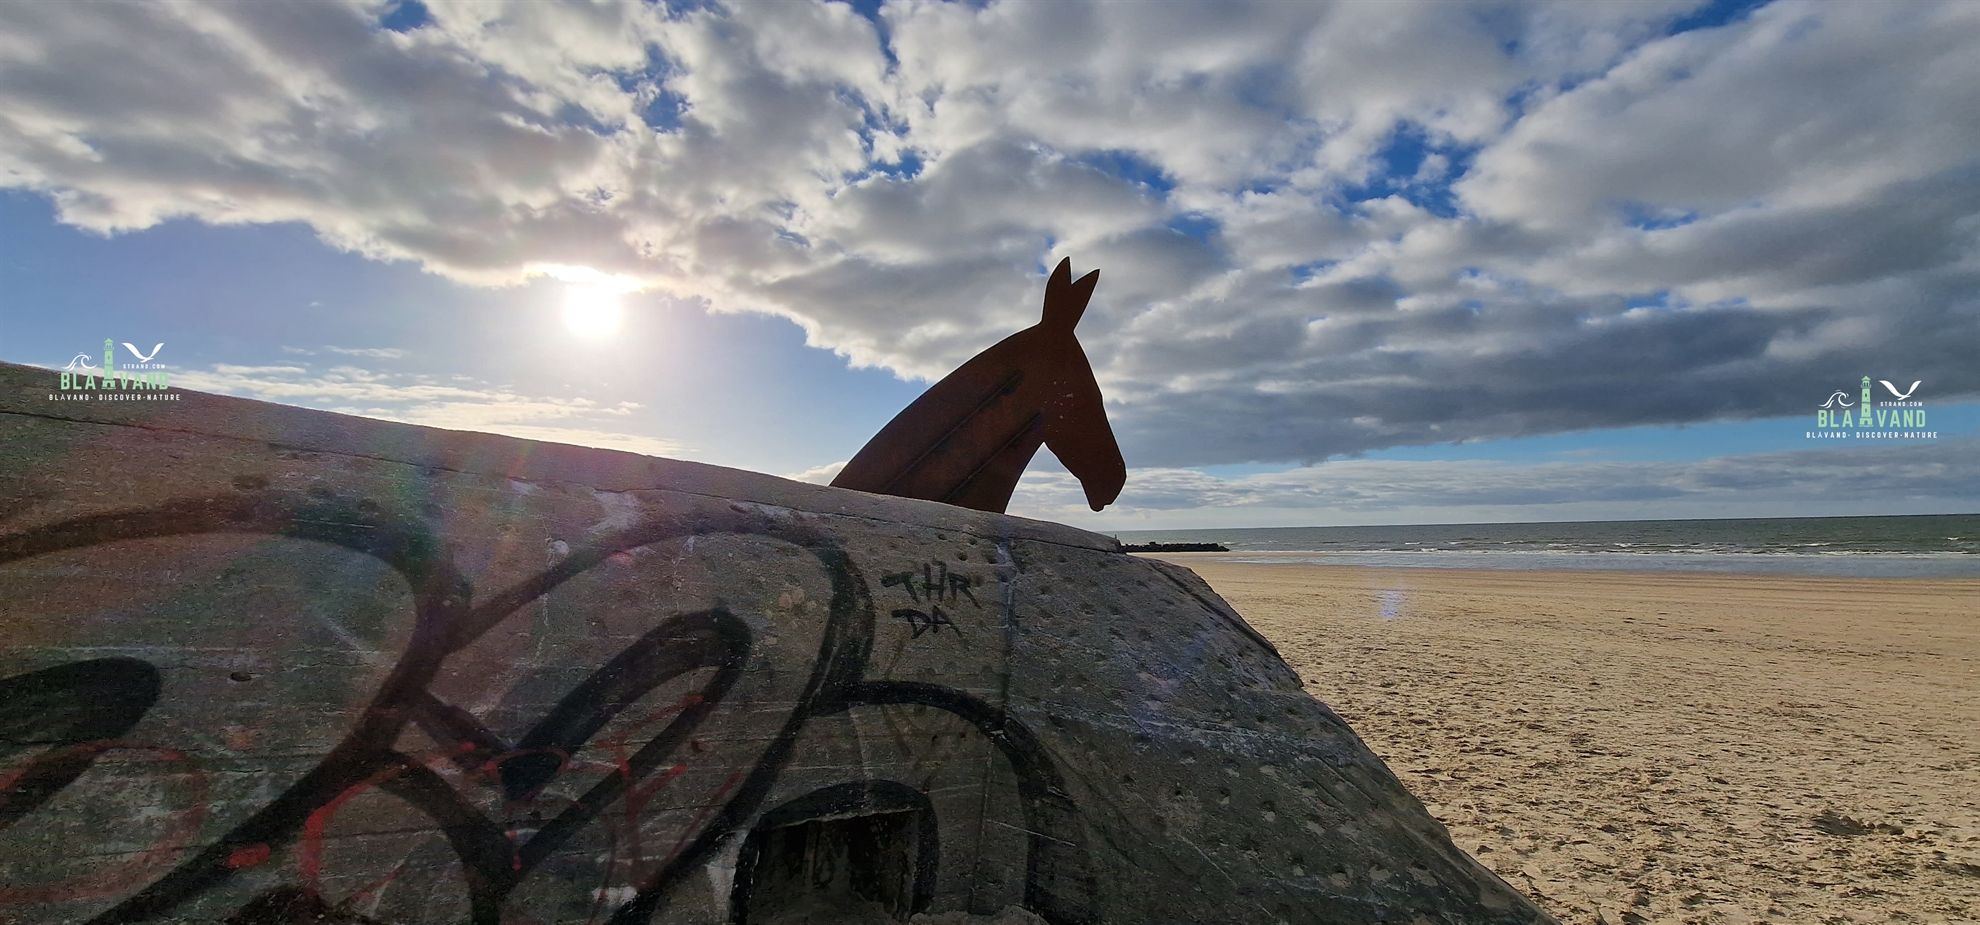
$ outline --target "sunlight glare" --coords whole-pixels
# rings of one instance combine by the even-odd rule
[[[572,333],[589,340],[601,340],[617,332],[623,312],[622,293],[615,287],[599,284],[579,284],[569,287],[563,307],[563,318],[566,326]]]

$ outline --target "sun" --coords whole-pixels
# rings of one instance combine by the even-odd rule
[[[621,274],[609,273],[581,265],[543,263],[531,265],[530,276],[546,276],[563,284],[561,313],[566,329],[578,339],[595,342],[605,340],[618,332],[625,316],[625,298],[644,289],[638,279]]]
[[[567,291],[563,307],[563,319],[567,329],[577,336],[589,340],[602,340],[617,332],[623,315],[622,292],[619,288],[603,284],[574,284]]]

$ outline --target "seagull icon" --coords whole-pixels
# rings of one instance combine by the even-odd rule
[[[1914,381],[1908,390],[1901,392],[1888,380],[1879,380],[1882,385],[1894,396],[1900,400],[1908,399],[1917,389],[1922,384],[1922,380]]]
[[[162,342],[155,345],[149,354],[142,353],[134,345],[129,342],[123,342],[123,346],[135,356],[139,362],[149,362],[152,358],[156,356],[163,346]]]

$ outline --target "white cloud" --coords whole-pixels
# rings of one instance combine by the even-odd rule
[[[813,467],[797,472],[787,473],[783,477],[799,481],[825,485],[830,483],[846,465],[848,461],[835,462]]]
[[[1312,460],[1405,444],[1782,414],[1864,373],[1927,379],[1941,398],[1980,393],[1970,347],[1980,341],[1980,158],[1970,142],[1980,131],[1980,9],[1970,3],[1840,4],[1779,0],[1727,25],[1662,36],[1694,3],[1163,3],[889,2],[875,24],[841,3],[758,3],[670,12],[660,4],[431,3],[432,23],[403,33],[381,28],[379,3],[12,4],[0,55],[0,184],[51,195],[63,221],[110,233],[181,216],[217,223],[305,222],[330,244],[479,284],[508,284],[549,266],[584,267],[729,311],[772,311],[803,325],[811,343],[909,376],[935,376],[1032,318],[1045,265],[1066,254],[1104,274],[1082,330],[1131,462],[1162,466]]]
[[[280,351],[286,354],[300,356],[314,356],[322,354],[333,354],[371,359],[402,359],[408,355],[408,351],[398,348],[356,348],[336,346],[325,346],[318,348],[307,348],[288,345],[279,346]]]
[[[606,448],[657,456],[680,456],[689,449],[678,442],[634,433],[625,421],[642,406],[629,401],[605,402],[581,396],[534,395],[453,375],[444,380],[431,375],[377,371],[355,366],[336,366],[325,369],[297,365],[257,366],[221,364],[172,374],[172,386],[439,428],[501,434],[528,439]]]

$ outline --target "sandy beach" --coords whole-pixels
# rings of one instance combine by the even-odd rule
[[[1980,921],[1980,581],[1836,579],[1674,573],[1472,571],[1238,563],[1219,553],[1162,555],[1195,570],[1277,645],[1312,693],[1340,712],[1467,850],[1568,923],[1819,923]]]

